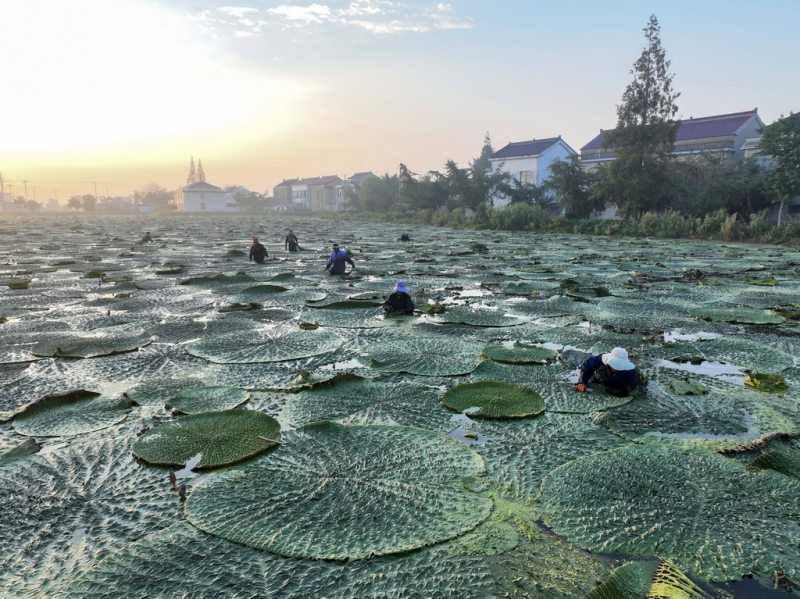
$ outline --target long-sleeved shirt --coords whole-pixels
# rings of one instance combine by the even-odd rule
[[[326,270],[330,269],[330,274],[345,274],[346,268],[345,264],[348,263],[354,268],[355,264],[345,251],[340,248],[336,251],[331,253],[328,260],[325,268]]]
[[[602,362],[602,354],[591,356],[584,361],[581,366],[578,384],[590,384],[594,382],[602,384],[606,392],[615,395],[625,396],[633,392],[640,384],[640,379],[636,369],[615,371],[611,369]]]
[[[394,291],[384,303],[383,306],[387,314],[406,315],[413,314],[415,306],[413,301],[409,294],[401,291]]]
[[[249,260],[251,261],[255,260],[255,262],[259,263],[263,263],[265,259],[268,255],[268,253],[264,245],[260,243],[255,243],[250,247]]]

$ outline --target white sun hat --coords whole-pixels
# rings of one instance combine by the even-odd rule
[[[608,353],[603,354],[601,357],[601,361],[605,364],[616,370],[623,371],[631,370],[635,369],[635,365],[629,360],[627,351],[623,348],[615,347]]]
[[[410,292],[408,287],[404,281],[401,280],[396,283],[395,287],[395,291],[398,291],[406,293]]]

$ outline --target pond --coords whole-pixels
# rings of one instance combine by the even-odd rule
[[[0,583],[9,596],[290,597],[619,597],[624,587],[637,596],[734,597],[787,596],[800,582],[800,323],[794,319],[800,299],[800,251],[791,248],[692,241],[605,238],[418,227],[406,243],[395,241],[407,226],[277,215],[177,215],[128,217],[79,215],[0,218]],[[589,394],[573,389],[581,359],[623,346],[643,378],[642,388],[630,397],[614,396],[593,385]],[[401,280],[424,315],[385,317],[380,305]],[[322,270],[335,241],[349,252],[357,267],[346,276],[329,276]],[[264,264],[248,263],[249,238],[258,235],[270,254]],[[282,239],[291,227],[305,250],[287,254]],[[446,394],[469,406],[461,413],[444,405]],[[155,242],[137,244],[147,229]]]

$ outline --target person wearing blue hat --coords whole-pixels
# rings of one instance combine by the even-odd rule
[[[394,292],[390,295],[383,305],[386,315],[412,315],[415,308],[414,302],[409,294],[409,289],[405,282],[398,281],[394,288]]]
[[[329,274],[334,275],[342,275],[346,274],[346,263],[349,263],[355,270],[355,265],[353,261],[349,256],[345,250],[341,250],[338,243],[334,243],[332,247],[332,252],[329,257],[324,270],[329,270]]]
[[[579,392],[586,392],[590,384],[597,383],[601,385],[607,393],[619,396],[627,396],[640,386],[641,381],[634,364],[629,360],[627,351],[623,348],[615,347],[608,353],[591,356],[584,361],[581,366],[579,378],[575,388]]]

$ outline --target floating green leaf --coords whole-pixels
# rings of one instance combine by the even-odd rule
[[[110,426],[125,419],[133,402],[126,398],[117,398],[101,397],[99,393],[81,390],[62,394],[46,396],[30,404],[14,418],[13,425],[18,433],[29,436],[71,436],[96,431]]]
[[[517,364],[539,364],[554,361],[558,356],[558,352],[538,346],[515,342],[511,345],[504,343],[494,343],[487,345],[482,352],[489,358],[497,362]]]
[[[522,385],[493,381],[483,381],[472,383],[462,384],[447,390],[442,399],[444,405],[458,412],[468,411],[470,416],[482,418],[519,418],[537,415],[544,411],[545,403],[539,394]]]
[[[800,537],[800,483],[768,471],[752,473],[736,462],[715,454],[680,451],[663,447],[629,446],[574,460],[554,470],[543,480],[541,497],[544,521],[557,533],[585,548],[595,551],[634,553],[646,555],[657,554],[674,561],[678,567],[687,569],[713,580],[735,580],[748,573],[760,574],[783,569],[790,577],[800,573],[800,547],[795,540]]]
[[[185,414],[193,414],[232,409],[249,400],[249,393],[245,390],[230,386],[202,386],[204,387],[183,388],[171,399],[166,402],[166,407],[173,409]]]
[[[780,375],[776,374],[758,373],[752,372],[746,374],[744,378],[744,384],[757,390],[769,393],[782,393],[789,389],[785,379]]]
[[[197,468],[214,468],[234,463],[246,459],[277,445],[280,440],[280,426],[276,420],[266,414],[250,410],[229,410],[217,412],[208,412],[179,418],[169,423],[158,425],[141,436],[133,446],[133,454],[151,464],[170,465],[182,465],[198,454],[203,454]]]
[[[449,309],[445,312],[437,317],[439,322],[457,324],[464,324],[481,327],[498,327],[517,326],[527,323],[527,319],[518,316],[507,314],[500,310],[478,309],[457,306]]]
[[[481,458],[463,445],[434,433],[407,427],[361,426],[348,427],[331,423],[315,423],[284,435],[285,446],[265,458],[241,468],[203,478],[194,488],[185,506],[189,521],[205,531],[242,544],[292,557],[309,557],[323,559],[362,559],[376,555],[404,552],[458,536],[476,527],[491,514],[492,501],[465,489],[460,482],[466,477],[478,476],[484,471]]]
[[[480,355],[483,345],[478,342],[430,337],[400,337],[394,340],[369,344],[365,350],[372,362],[372,367],[382,370],[393,372],[404,372],[426,376],[449,376],[468,373],[475,369],[480,360]]]
[[[31,350],[34,355],[45,357],[81,358],[87,358],[110,355],[134,351],[150,343],[149,337],[142,335],[114,335],[98,333],[94,335],[71,335],[65,334],[50,340],[42,340],[35,344]]]
[[[256,550],[208,535],[184,522],[148,536],[92,566],[86,573],[70,584],[61,597],[71,599],[89,597],[104,599],[135,595],[146,589],[149,598],[173,598],[177,588],[185,596],[205,598],[249,596],[300,599],[323,596],[332,599],[351,599],[356,597],[488,597],[494,594],[496,583],[483,557],[466,554],[444,544],[399,556],[390,556],[341,563],[321,560],[296,560]]]
[[[783,322],[784,318],[775,312],[770,310],[755,310],[743,308],[702,307],[688,309],[688,313],[693,316],[705,320],[747,324],[777,324]]]
[[[701,589],[691,581],[688,577],[669,561],[653,561],[629,562],[615,569],[607,581],[595,589],[586,594],[582,599],[640,599],[644,598],[663,599],[712,599],[712,596]]]
[[[10,464],[25,457],[36,453],[41,449],[41,445],[34,439],[28,439],[15,447],[0,453],[0,467]]]
[[[294,329],[277,328],[252,331],[245,335],[234,333],[206,337],[187,345],[186,350],[189,354],[207,359],[212,362],[225,364],[232,363],[251,363],[276,362],[299,359],[327,353],[336,349],[344,342],[344,338],[333,332],[320,330],[308,331]]]

